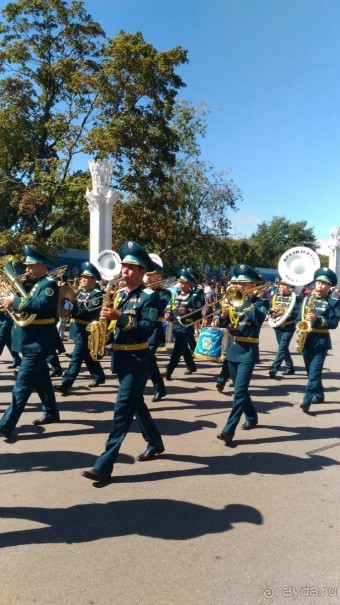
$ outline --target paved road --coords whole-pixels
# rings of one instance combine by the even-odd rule
[[[168,385],[168,398],[150,406],[164,436],[166,453],[154,462],[138,463],[134,459],[145,447],[135,423],[125,441],[110,484],[99,487],[80,476],[81,470],[92,466],[96,456],[101,453],[110,424],[117,381],[109,375],[108,360],[103,363],[109,380],[95,393],[85,388],[89,381],[87,374],[81,374],[71,395],[66,398],[58,397],[63,423],[36,428],[30,423],[41,414],[36,394],[21,418],[14,440],[0,442],[1,519],[0,524],[1,605],[160,605],[267,605],[335,605],[340,602],[339,559],[339,464],[340,460],[339,421],[339,376],[340,330],[333,334],[333,349],[325,364],[326,403],[315,406],[315,414],[306,416],[299,408],[306,379],[301,356],[296,355],[297,374],[269,380],[268,369],[276,348],[274,332],[266,324],[261,333],[262,362],[256,369],[251,391],[259,412],[260,426],[249,433],[238,430],[233,447],[227,447],[215,437],[224,424],[231,402],[230,389],[220,395],[214,388],[220,365],[200,360],[197,374],[185,378],[182,366]],[[13,383],[4,354],[0,363],[1,412],[5,409]],[[160,365],[164,367],[168,354],[160,354]],[[145,398],[150,401],[153,389],[148,385]]]

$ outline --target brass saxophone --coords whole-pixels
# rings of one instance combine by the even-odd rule
[[[19,296],[24,298],[28,298],[28,294],[19,280],[14,268],[12,260],[9,260],[4,263],[2,270],[0,270],[0,301],[10,295]],[[24,327],[33,322],[36,317],[36,314],[30,314],[13,310],[10,308],[6,309],[15,324],[20,327]]]
[[[99,320],[95,320],[87,325],[86,329],[89,333],[88,340],[88,347],[91,358],[95,361],[99,361],[104,357],[106,344],[107,332],[107,319],[99,317]],[[112,297],[116,284],[117,280],[111,280],[107,286],[106,292],[104,293],[102,301],[102,307],[107,308],[111,306]]]
[[[310,321],[305,319],[301,319],[297,324],[296,329],[296,341],[295,348],[297,352],[301,353],[304,349],[308,334],[313,326]],[[303,317],[314,311],[316,292],[314,290],[310,297],[308,302],[303,309]]]

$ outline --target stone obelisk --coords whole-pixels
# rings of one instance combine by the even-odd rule
[[[113,169],[113,164],[107,160],[90,160],[89,164],[92,180],[92,191],[86,190],[86,197],[90,213],[90,255],[89,253],[90,262],[96,263],[99,253],[103,250],[112,250],[112,215],[113,205],[117,198],[117,196],[110,186]]]
[[[340,282],[340,227],[331,227],[330,230],[331,239],[329,243],[330,256],[329,257],[329,266],[336,274],[338,278],[338,285]]]

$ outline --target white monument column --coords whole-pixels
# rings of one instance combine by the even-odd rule
[[[330,230],[331,239],[329,243],[330,254],[329,259],[329,266],[336,274],[338,278],[338,286],[340,282],[340,227],[331,227]]]
[[[96,263],[99,253],[103,250],[112,250],[112,213],[113,205],[117,198],[117,196],[110,187],[111,180],[113,169],[113,164],[107,160],[90,160],[89,164],[92,180],[92,191],[86,190],[86,198],[89,206],[90,216],[90,262]]]

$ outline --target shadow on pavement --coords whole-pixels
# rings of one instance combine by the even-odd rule
[[[230,504],[221,510],[216,510],[201,505],[168,499],[142,499],[98,504],[86,504],[73,506],[66,509],[59,508],[50,509],[27,507],[16,507],[0,509],[2,518],[23,519],[46,525],[38,528],[5,533],[0,536],[0,548],[29,544],[64,543],[68,544],[89,542],[102,539],[118,537],[136,534],[164,540],[187,540],[208,534],[221,533],[231,530],[234,524],[243,522],[262,525],[262,515],[255,508],[240,504]]]

